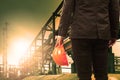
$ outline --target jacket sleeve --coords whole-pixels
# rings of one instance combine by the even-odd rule
[[[118,34],[119,26],[119,0],[110,0],[109,8],[109,12],[110,24],[111,38],[117,38]]]
[[[64,0],[63,5],[61,17],[58,31],[58,35],[63,36],[61,37],[66,37],[68,30],[69,27],[71,23],[71,19],[73,18],[71,18],[73,13],[74,7],[74,0]]]

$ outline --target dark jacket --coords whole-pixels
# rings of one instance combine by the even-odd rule
[[[80,38],[95,39],[97,38],[101,39],[105,39],[116,38],[117,36],[119,24],[119,4],[118,0],[64,0],[62,13],[59,28],[59,35],[65,37],[68,31],[68,30],[70,26],[70,37],[73,38]]]

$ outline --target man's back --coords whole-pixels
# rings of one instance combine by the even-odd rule
[[[118,24],[118,15],[119,11],[118,7],[117,3],[118,4],[117,0],[64,0],[64,4],[63,13],[62,12],[60,27],[65,28],[64,31],[61,29],[60,28],[60,33],[64,35],[65,32],[66,34],[67,28],[67,27],[71,26],[71,38],[80,38],[97,39],[95,38],[104,39],[109,39],[112,37],[110,36],[116,37]],[[73,15],[71,19],[71,14],[73,11]],[[72,18],[72,23],[70,24],[71,21],[70,21]],[[112,27],[111,25],[112,23]],[[114,30],[111,30],[112,29]]]
[[[109,0],[74,0],[76,1],[75,4],[76,5],[75,8],[74,16],[72,26],[71,24],[72,30],[73,33],[72,34],[73,37],[77,37],[79,36],[81,38],[107,38],[107,39],[110,38],[110,28],[109,13]],[[79,35],[76,36],[76,34],[78,34],[79,32]]]

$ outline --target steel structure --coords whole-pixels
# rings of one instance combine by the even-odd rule
[[[59,18],[61,14],[61,10],[63,2],[61,2],[61,3],[52,15],[48,20],[44,26],[43,26],[41,30],[35,38],[28,49],[27,54],[26,52],[27,56],[26,54],[22,60],[21,58],[21,62],[20,62],[24,73],[27,72],[27,73],[31,73],[31,74],[38,71],[41,73],[45,73],[47,71],[53,71],[52,73],[56,74],[56,63],[55,65],[51,58],[51,53],[55,44],[55,35],[56,31],[58,28],[57,24],[59,20]]]
[[[52,15],[48,20],[44,26],[43,26],[41,30],[35,38],[28,49],[23,58],[21,59],[20,64],[21,68],[21,72],[24,74],[33,74],[37,73],[41,74],[45,74],[49,73],[56,74],[60,72],[60,67],[54,63],[51,57],[51,54],[53,50],[55,43],[56,35],[58,27],[58,25],[56,24],[58,24],[61,13],[63,1],[61,3]],[[112,53],[110,48],[109,54],[110,52],[109,59],[109,72],[115,72],[115,69],[118,69],[120,66],[120,62],[118,65],[117,60],[120,61],[118,57],[117,56],[114,60],[114,55]],[[68,54],[72,56],[71,44],[70,41],[69,37],[64,40],[64,44],[65,48],[68,53]],[[76,72],[74,65],[74,63],[71,68],[72,72]],[[119,70],[116,71],[120,72]],[[115,63],[114,61],[115,59]]]

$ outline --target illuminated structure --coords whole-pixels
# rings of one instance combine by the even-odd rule
[[[27,52],[26,53],[28,54],[23,57],[25,58],[22,58],[20,63],[21,67],[21,72],[24,74],[37,74],[35,73],[42,74],[56,74],[61,72],[61,67],[55,64],[52,59],[51,56],[51,54],[53,50],[55,43],[55,39],[57,32],[58,27],[57,23],[60,17],[61,13],[62,6],[63,2],[58,6],[58,7],[53,14],[48,20],[45,25],[44,25],[39,33],[35,38],[29,47]],[[114,56],[111,51],[111,48],[109,51],[109,72],[113,73],[118,72],[120,72],[120,62],[119,57],[114,57]],[[68,38],[66,38],[64,42],[64,44],[65,48],[68,53],[68,54],[72,56],[72,53],[70,39]],[[72,73],[76,72],[74,64],[71,67],[71,71]],[[120,36],[120,33],[119,34]],[[116,62],[117,61],[119,62]]]

